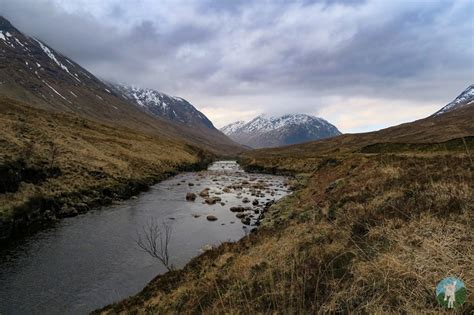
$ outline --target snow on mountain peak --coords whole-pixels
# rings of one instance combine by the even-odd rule
[[[223,127],[220,129],[224,134],[228,134],[236,132],[237,130],[246,124],[246,122],[244,121],[237,121]]]
[[[221,131],[236,141],[242,144],[257,148],[260,147],[267,147],[290,144],[296,143],[339,135],[340,133],[337,128],[324,119],[304,114],[289,114],[278,116],[271,116],[266,114],[262,114],[248,122],[238,121],[221,128]]]
[[[264,114],[258,116],[251,121],[246,125],[246,128],[251,131],[260,130],[258,131],[267,130],[274,130],[285,126],[292,125],[302,125],[313,122],[317,122],[321,124],[327,124],[327,122],[323,119],[305,114],[287,114],[280,116],[272,116]]]
[[[455,109],[469,105],[473,105],[474,103],[474,84],[472,84],[466,89],[457,97],[451,102],[434,114],[434,116],[437,116],[446,113]]]
[[[209,128],[213,129],[214,127],[211,121],[186,100],[180,97],[170,96],[153,89],[146,88],[142,88],[135,86],[128,86],[120,84],[110,85],[127,99],[138,105],[142,109],[156,116],[157,116],[185,124],[189,126],[196,126],[203,125]]]

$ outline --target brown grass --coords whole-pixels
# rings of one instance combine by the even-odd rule
[[[329,161],[320,157],[313,173],[299,178],[304,181],[298,191],[270,209],[261,229],[235,244],[225,244],[195,259],[181,271],[156,277],[139,295],[104,309],[104,313],[234,313],[238,314],[271,313],[289,314],[306,313],[439,313],[444,311],[437,304],[434,290],[438,281],[450,275],[462,278],[468,288],[474,287],[474,272],[472,268],[474,231],[473,226],[473,185],[472,164],[465,154],[446,153],[430,155],[362,155],[338,156]],[[470,299],[459,312],[473,312],[472,294]]]
[[[27,107],[15,102],[3,99],[0,102],[0,123],[2,130],[0,137],[0,166],[22,164],[21,168],[48,174],[44,180],[32,183],[25,180],[21,182],[18,190],[0,195],[0,219],[9,220],[22,212],[28,212],[28,202],[36,198],[66,201],[68,195],[78,195],[81,200],[81,194],[107,188],[115,189],[133,182],[139,182],[145,185],[186,167],[198,163],[211,156],[205,152],[181,142],[155,137],[127,129],[114,127],[86,120],[73,114],[52,113]],[[52,174],[51,168],[55,169],[60,173]]]

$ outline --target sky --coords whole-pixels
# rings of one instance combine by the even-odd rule
[[[375,130],[428,116],[453,99],[474,81],[474,0],[271,0],[159,0],[0,0],[0,13],[23,32],[41,39],[53,48],[71,58],[102,79],[120,83],[156,89],[165,93],[185,98],[210,118],[218,128],[237,120],[249,120],[260,114],[272,115],[303,113],[323,117],[344,132],[359,132]]]

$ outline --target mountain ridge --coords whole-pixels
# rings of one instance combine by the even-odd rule
[[[440,109],[440,110],[433,114],[433,116],[438,116],[459,108],[471,105],[472,107],[474,104],[474,84],[471,84],[452,101]]]
[[[20,32],[7,19],[1,18],[0,26],[0,95],[16,100],[41,109],[59,112],[71,112],[92,120],[117,126],[129,128],[152,135],[189,143],[212,151],[229,153],[240,152],[243,148],[239,145],[214,128],[200,127],[196,129],[196,125],[188,125],[155,115],[138,107],[113,89],[109,85],[69,58],[58,52],[39,39],[31,37]]]
[[[130,86],[122,84],[115,84],[111,83],[109,86],[138,107],[148,112],[154,116],[160,117],[189,126],[200,127],[204,126],[210,129],[216,129],[211,121],[191,103],[183,98],[169,95],[151,88],[143,88],[136,86]]]
[[[341,133],[336,127],[325,120],[321,118],[305,114],[286,114],[279,116],[271,116],[262,114],[247,122],[240,121],[229,124],[219,129],[236,142],[255,148],[274,147],[293,144],[340,135]]]

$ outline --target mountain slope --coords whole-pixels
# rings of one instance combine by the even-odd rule
[[[236,121],[225,126],[220,129],[224,134],[229,135],[234,133],[245,125],[247,123],[244,121]]]
[[[436,116],[444,114],[453,110],[467,106],[474,106],[474,84],[472,84],[450,103],[446,105],[434,114],[434,116]]]
[[[0,94],[42,109],[64,112],[73,112],[90,119],[136,130],[171,139],[180,139],[194,145],[209,149],[215,152],[239,152],[242,148],[218,131],[207,128],[198,129],[155,116],[138,108],[78,64],[56,51],[39,40],[25,35],[20,32],[5,19],[0,16]]]
[[[277,117],[267,117],[262,115],[255,118],[248,123],[240,122],[231,123],[220,130],[237,142],[254,148],[273,147],[295,144],[312,140],[333,137],[341,134],[335,126],[323,119],[308,115],[300,114],[295,114],[291,115],[285,115]]]
[[[186,100],[179,97],[170,96],[152,89],[146,89],[135,87],[113,84],[112,87],[114,89],[124,97],[137,106],[155,116],[164,118],[187,126],[198,127],[205,127],[212,130],[216,130],[211,121],[202,113]]]

